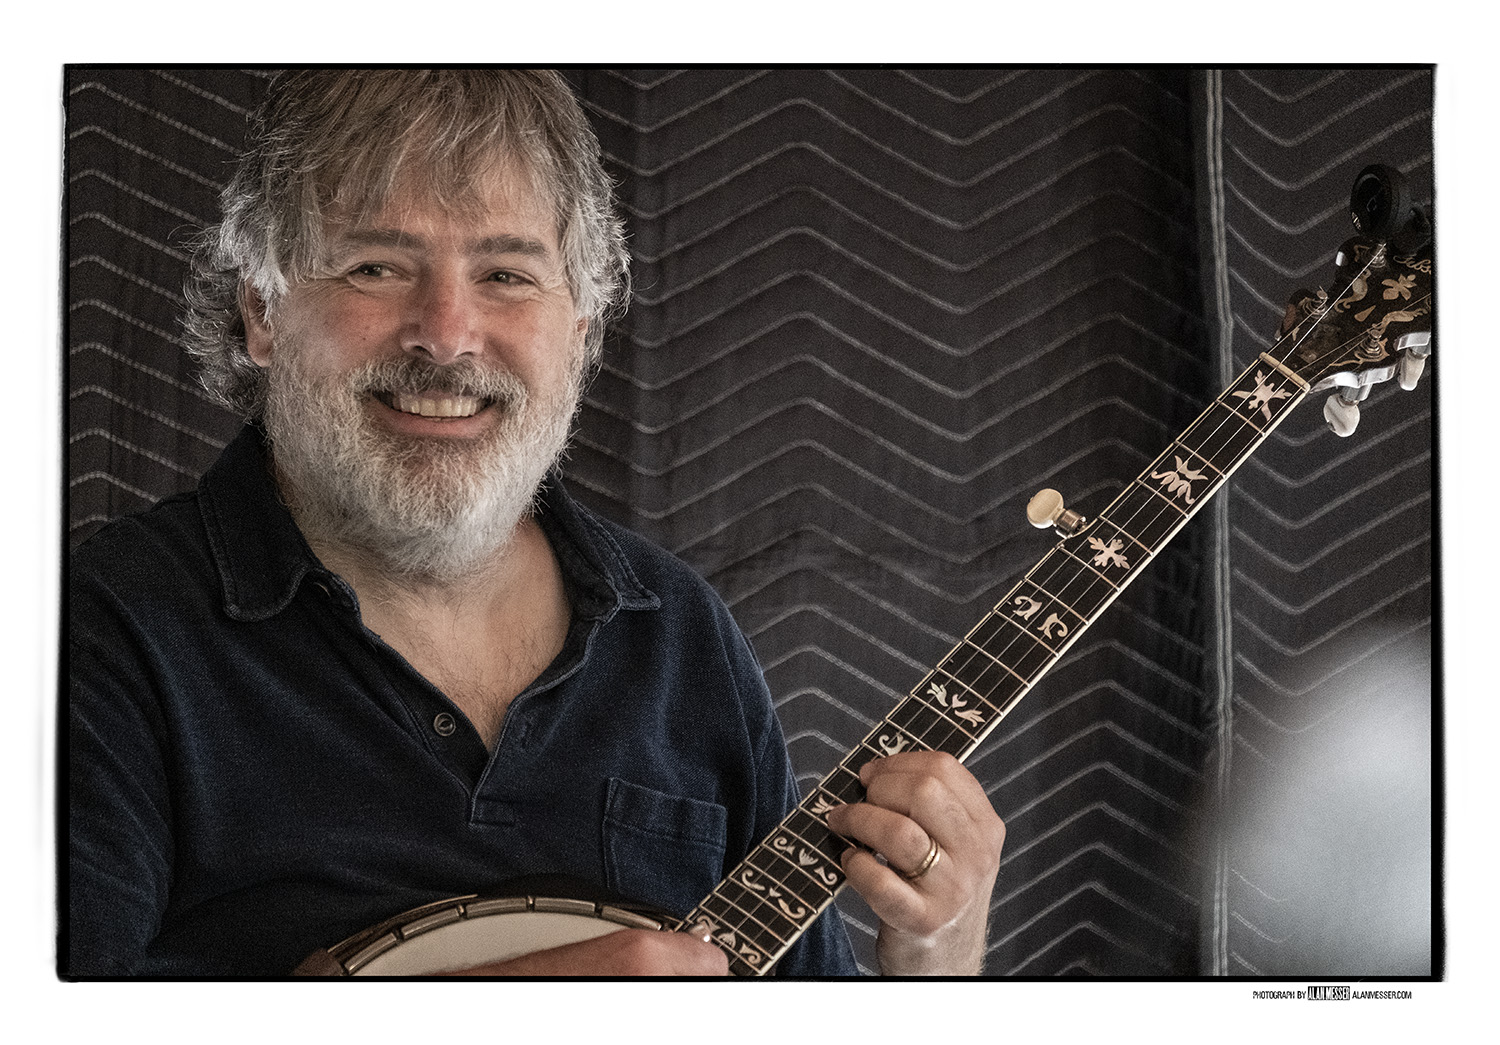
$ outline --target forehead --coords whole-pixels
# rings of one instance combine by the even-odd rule
[[[556,255],[559,241],[555,210],[529,173],[517,164],[498,163],[468,178],[442,183],[421,169],[402,172],[387,193],[365,193],[363,200],[338,200],[325,212],[324,233],[333,242],[375,238],[391,239],[392,234],[460,236],[466,240],[492,242],[507,237],[539,243]]]

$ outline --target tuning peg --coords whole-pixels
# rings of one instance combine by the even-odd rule
[[[1408,180],[1401,171],[1389,166],[1377,164],[1365,167],[1357,177],[1351,192],[1350,208],[1353,224],[1360,234],[1374,240],[1385,242],[1406,226],[1412,215],[1411,189]]]
[[[1034,527],[1045,529],[1051,526],[1062,536],[1069,536],[1077,531],[1085,521],[1083,516],[1065,507],[1062,495],[1056,490],[1048,488],[1039,491],[1028,501],[1027,512],[1028,520]]]
[[[1370,385],[1362,385],[1358,387],[1344,387],[1326,401],[1324,409],[1324,416],[1333,432],[1340,437],[1347,437],[1353,434],[1359,422],[1359,412],[1358,403],[1368,397]]]
[[[1401,389],[1410,391],[1416,388],[1425,366],[1425,356],[1405,355],[1401,360],[1398,379]]]
[[[1333,432],[1340,437],[1347,437],[1353,434],[1359,422],[1359,412],[1357,404],[1346,402],[1340,394],[1335,394],[1326,401],[1324,409],[1324,416]]]
[[[1397,349],[1405,349],[1401,359],[1398,378],[1400,386],[1405,390],[1414,390],[1424,370],[1426,358],[1432,353],[1431,334],[1424,332],[1403,336],[1397,343]]]

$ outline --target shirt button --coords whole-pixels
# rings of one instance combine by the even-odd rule
[[[438,735],[445,737],[452,735],[456,729],[456,721],[453,715],[447,712],[441,712],[433,719],[433,728]]]

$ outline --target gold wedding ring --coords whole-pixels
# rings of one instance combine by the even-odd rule
[[[941,851],[936,839],[930,836],[929,850],[920,865],[910,872],[901,872],[901,876],[909,882],[920,878],[927,874],[938,862],[941,855]]]

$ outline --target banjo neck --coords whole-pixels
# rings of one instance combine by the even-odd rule
[[[863,799],[859,770],[869,760],[909,750],[940,751],[965,761],[1026,694],[1311,390],[1307,381],[1265,353],[1231,384],[1172,444],[1091,521],[1065,511],[1054,520],[1063,537],[760,844],[684,919],[684,926],[708,936],[728,954],[732,971],[742,975],[763,975],[832,901],[845,884],[840,857],[854,844],[827,828],[825,814],[837,805]]]

